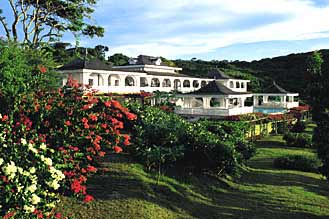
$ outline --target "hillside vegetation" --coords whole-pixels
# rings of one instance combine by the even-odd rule
[[[175,172],[158,178],[155,173],[146,172],[143,167],[124,155],[115,155],[104,161],[103,165],[111,169],[108,173],[94,177],[90,182],[89,187],[97,201],[86,204],[82,204],[70,198],[64,198],[59,210],[66,215],[70,215],[74,218],[116,219],[121,218],[137,219],[144,218],[151,219],[200,218],[209,219],[213,218],[232,219],[264,219],[324,219],[329,217],[329,188],[327,183],[319,174],[299,171],[274,169],[273,164],[273,159],[286,155],[314,155],[312,149],[290,148],[285,146],[281,136],[266,137],[257,143],[258,152],[256,156],[250,160],[241,178],[234,181],[228,180],[220,180],[215,177],[204,175],[200,176],[194,175],[182,175]]]
[[[272,83],[272,79],[278,82],[281,86],[287,90],[300,93],[302,97],[306,97],[307,91],[304,89],[307,87],[309,82],[307,74],[307,65],[308,59],[312,53],[311,51],[307,53],[293,54],[290,55],[264,59],[257,61],[248,62],[244,61],[219,61],[215,60],[211,61],[195,60],[175,60],[176,65],[183,68],[183,73],[185,74],[197,76],[206,76],[211,69],[215,68],[219,68],[227,74],[234,77],[244,79],[248,79],[252,81],[250,87],[253,92],[257,92]],[[320,50],[324,60],[323,67],[324,73],[329,67],[329,50]]]

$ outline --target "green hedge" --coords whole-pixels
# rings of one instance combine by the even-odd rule
[[[295,133],[289,132],[283,136],[283,138],[286,142],[286,145],[290,147],[295,147],[308,148],[312,147],[312,136],[308,134],[304,133]]]
[[[291,155],[287,156],[281,157],[275,159],[274,161],[274,165],[276,168],[285,169],[297,170],[311,172],[317,172],[320,166],[321,166],[321,162],[318,158],[314,156],[298,155]]]

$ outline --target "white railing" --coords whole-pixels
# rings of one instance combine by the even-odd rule
[[[227,109],[223,108],[181,108],[177,107],[175,110],[175,113],[183,115],[200,116],[225,116],[238,115],[250,113],[253,113],[253,107],[244,107]]]
[[[260,105],[255,105],[255,107],[264,108],[289,108],[287,109],[291,108],[300,106],[299,105],[299,102],[266,102],[268,103],[263,103]]]

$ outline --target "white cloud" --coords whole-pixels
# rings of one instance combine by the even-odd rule
[[[329,13],[329,6],[323,7],[318,7],[310,0],[205,0],[155,0],[151,1],[143,0],[128,0],[119,2],[116,0],[103,0],[99,2],[99,7],[104,11],[114,9],[126,9],[126,14],[131,10],[141,10],[138,17],[138,11],[134,11],[135,15],[132,20],[127,19],[128,23],[125,25],[139,25],[140,29],[122,34],[131,36],[130,42],[125,42],[115,46],[115,42],[109,42],[113,45],[112,49],[113,53],[118,52],[133,56],[140,54],[161,55],[169,57],[176,57],[183,55],[211,52],[215,49],[239,43],[249,43],[265,41],[284,40],[299,40],[312,39],[329,36]],[[250,25],[249,29],[242,28],[238,29],[217,29],[223,25],[230,26],[230,24],[243,23],[246,17],[251,17],[264,14],[264,20],[267,16],[274,15],[282,15],[284,18],[271,22],[265,22],[260,25]],[[198,30],[199,29],[203,24],[210,28],[208,32]],[[187,31],[189,32],[180,31],[187,27],[195,28],[195,32]],[[111,27],[111,19],[109,22],[109,27]],[[117,19],[121,18],[119,13]]]

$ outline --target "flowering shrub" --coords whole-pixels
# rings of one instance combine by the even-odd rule
[[[21,113],[26,112],[28,118],[33,118],[34,123],[31,128],[38,129],[38,133],[45,137],[51,148],[61,152],[62,156],[55,158],[60,165],[66,177],[66,188],[71,188],[65,191],[66,194],[74,194],[78,196],[87,197],[86,186],[87,177],[97,172],[97,161],[106,154],[106,150],[110,149],[119,154],[122,150],[122,145],[129,145],[129,135],[122,135],[119,131],[123,129],[123,120],[133,120],[137,117],[119,104],[119,102],[108,97],[101,96],[97,97],[95,92],[85,93],[82,92],[82,86],[75,81],[69,80],[68,85],[56,93],[46,94],[41,93],[34,97],[32,105],[22,104],[20,108]]]
[[[17,218],[31,218],[34,216],[40,218],[44,216],[48,216],[58,201],[58,191],[65,177],[62,171],[61,172],[51,158],[57,153],[54,149],[49,148],[44,138],[33,131],[29,130],[28,126],[23,123],[16,122],[7,116],[0,116],[0,196],[0,204],[1,208],[0,215],[7,217],[11,215]],[[23,134],[28,132],[28,134]]]
[[[49,214],[58,199],[58,194],[62,193],[82,198],[84,202],[91,202],[94,198],[86,192],[86,185],[88,177],[98,171],[98,161],[108,151],[120,153],[123,145],[129,145],[130,136],[121,134],[124,120],[133,120],[137,118],[117,101],[105,96],[96,96],[96,92],[84,93],[83,87],[70,79],[68,85],[62,89],[51,93],[41,91],[27,95],[18,102],[14,111],[8,116],[3,116],[1,121],[5,123],[1,126],[2,140],[1,154],[6,154],[6,157],[2,157],[0,176],[0,184],[4,189],[0,193],[3,200],[0,216],[11,214],[19,215],[24,213],[24,218],[32,218],[34,213],[39,218]]]

